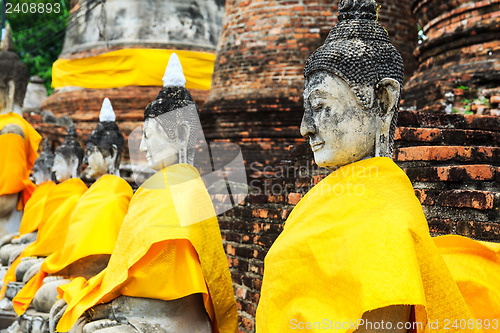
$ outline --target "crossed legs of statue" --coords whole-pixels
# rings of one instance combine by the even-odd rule
[[[95,306],[87,311],[85,315],[81,317],[68,333],[143,333],[156,332],[160,333],[189,332],[211,333],[211,327],[209,318],[204,308],[202,294],[193,294],[180,299],[166,301],[155,299],[136,297],[121,296],[108,303]],[[67,308],[65,300],[59,300],[51,309],[49,322],[50,332],[54,332],[57,324]]]

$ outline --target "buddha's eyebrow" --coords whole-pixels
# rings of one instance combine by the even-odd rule
[[[311,98],[327,98],[329,94],[327,91],[321,89],[317,89],[312,91],[305,96],[305,100],[309,100]]]

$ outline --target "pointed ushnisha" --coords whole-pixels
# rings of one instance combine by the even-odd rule
[[[172,53],[169,60],[163,79],[162,79],[164,87],[172,86],[179,87],[185,87],[186,80],[183,73],[183,69],[179,59],[176,53]]]
[[[99,121],[102,122],[115,122],[116,118],[113,108],[109,99],[105,98],[102,105],[99,117]]]
[[[11,29],[10,24],[7,24],[6,28],[5,37],[4,35],[0,45],[0,50],[4,52],[13,52],[14,50],[14,46],[12,38],[12,33]]]

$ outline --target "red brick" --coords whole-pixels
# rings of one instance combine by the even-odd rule
[[[448,181],[453,182],[464,181],[483,180],[490,181],[495,178],[495,168],[488,165],[464,165],[460,166],[432,167],[420,167],[407,168],[406,172],[411,181]]]
[[[473,208],[481,210],[485,210],[492,209],[494,205],[494,201],[495,197],[493,193],[484,191],[456,190],[451,190],[449,191],[445,191],[440,194],[438,198],[438,203],[443,206],[462,208]]]
[[[422,189],[415,189],[415,194],[419,200],[422,205],[434,205],[435,201],[435,195],[436,197],[435,191]]]
[[[296,205],[300,200],[301,198],[301,194],[299,193],[290,193],[288,196],[288,203],[292,205]]]
[[[423,128],[397,127],[395,135],[395,140],[399,141],[400,140],[408,141],[413,142],[439,142],[441,139],[441,131],[436,128],[431,129]]]

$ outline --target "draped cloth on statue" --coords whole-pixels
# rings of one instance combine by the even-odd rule
[[[500,244],[473,240],[465,237],[453,235],[440,236],[433,239],[438,249],[449,269],[471,311],[475,318],[482,320],[483,332],[497,332],[500,327]],[[496,319],[496,323],[492,320]],[[489,325],[484,325],[489,322]]]
[[[133,196],[126,216],[108,265],[101,273],[87,281],[82,278],[76,278],[70,283],[59,287],[60,294],[69,304],[57,327],[58,331],[68,331],[81,315],[95,305],[108,302],[121,295],[169,300],[176,299],[197,293],[202,293],[206,310],[210,317],[214,332],[235,332],[237,328],[237,313],[230,275],[217,220],[210,198],[197,170],[188,164],[176,164],[159,171],[142,185]]]
[[[51,190],[44,206],[42,219],[39,225],[38,230],[37,239],[31,244],[26,247],[21,254],[10,266],[4,278],[4,284],[0,293],[2,298],[4,294],[8,283],[16,281],[15,271],[17,266],[23,257],[36,256],[46,256],[58,249],[61,248],[65,240],[69,221],[79,199],[88,188],[79,178],[73,178],[60,183]]]
[[[105,175],[100,178],[82,195],[73,212],[69,224],[66,238],[61,247],[47,257],[42,264],[40,272],[33,277],[19,292],[13,300],[14,306],[17,313],[24,313],[32,301],[36,293],[40,289],[47,274],[55,274],[78,260],[92,255],[111,254],[115,245],[116,240],[128,208],[133,191],[130,185],[122,178],[112,175]]]
[[[472,318],[470,312],[429,234],[427,223],[410,181],[403,171],[390,158],[376,157],[350,164],[335,171],[310,190],[296,206],[285,223],[284,230],[272,246],[265,259],[265,268],[262,289],[256,317],[256,332],[287,332],[300,323],[328,321],[341,324],[345,328],[330,326],[332,332],[351,332],[355,330],[342,323],[356,322],[367,311],[398,304],[414,305],[416,322],[422,323],[418,331],[423,333],[427,320],[455,318],[462,319]],[[432,332],[450,332],[439,329]]]
[[[24,135],[24,139],[19,135],[11,133],[0,135],[0,195],[22,192],[17,209],[22,210],[36,187],[29,177],[30,171],[33,166],[35,161],[38,156],[37,152],[41,137],[35,129],[21,116],[13,112],[6,114],[0,114],[0,132],[7,124],[14,124],[19,126],[23,131]]]
[[[43,214],[46,201],[51,191],[56,185],[54,182],[49,180],[37,186],[31,197],[31,200],[26,205],[24,209],[23,217],[21,222],[19,232],[20,236],[33,232],[37,230],[42,221]]]

